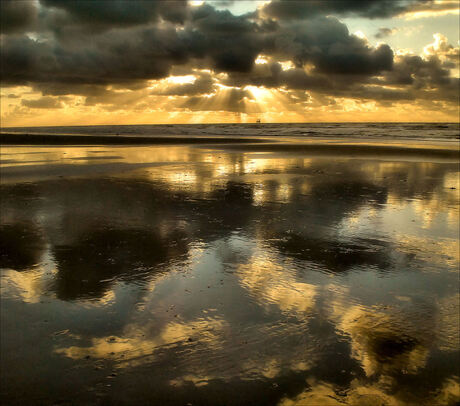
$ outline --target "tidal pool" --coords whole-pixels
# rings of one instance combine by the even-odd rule
[[[459,402],[459,162],[438,157],[342,155],[250,150],[181,145],[177,146],[2,147],[1,229],[1,397],[7,405],[142,405],[453,405]]]

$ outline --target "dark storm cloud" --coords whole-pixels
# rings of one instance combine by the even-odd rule
[[[258,54],[263,50],[264,38],[264,33],[256,22],[250,20],[249,15],[235,16],[227,10],[219,11],[208,5],[204,5],[195,9],[192,14],[185,33],[190,51],[194,57],[209,57],[212,62],[211,67],[217,71],[226,71],[246,72],[250,71]]]
[[[346,25],[331,17],[320,17],[304,22],[295,22],[281,25],[278,31],[266,37],[271,40],[268,50],[278,57],[291,60],[299,67],[307,63],[312,63],[318,72],[342,74],[369,75],[378,73],[384,70],[391,70],[393,61],[393,52],[388,45],[382,45],[377,48],[371,47],[362,39],[350,34]]]
[[[451,83],[450,73],[449,70],[444,68],[442,62],[436,57],[432,57],[427,60],[423,59],[419,56],[412,56],[408,55],[401,58],[395,65],[395,69],[387,75],[387,79],[390,84],[411,85],[416,88],[429,88],[448,85]]]
[[[281,65],[277,62],[271,62],[267,64],[256,65],[252,71],[248,74],[232,74],[222,83],[228,86],[233,86],[242,87],[246,85],[261,86],[268,88],[273,88],[284,87],[295,90],[309,90],[325,88],[331,88],[332,84],[328,77],[324,75],[315,75],[307,74],[304,69],[296,68],[283,70]]]
[[[44,109],[54,109],[63,107],[59,100],[56,99],[52,97],[41,97],[41,98],[34,100],[22,100],[21,103],[23,106],[31,108]]]
[[[154,27],[133,29],[128,32],[120,31],[105,33],[89,38],[84,37],[78,43],[63,44],[56,40],[51,40],[42,42],[25,36],[8,36],[3,40],[1,73],[4,84],[20,84],[49,82],[51,77],[54,82],[88,84],[104,84],[126,82],[130,81],[161,78],[167,76],[172,65],[185,62],[188,57],[184,42],[179,40],[176,30],[171,27],[161,29]]]
[[[262,52],[294,61],[297,67],[312,62],[318,71],[324,73],[370,75],[392,68],[393,54],[389,46],[383,45],[376,49],[369,46],[361,39],[349,34],[347,27],[335,18],[319,17],[306,23],[291,23],[280,25],[259,21],[252,15],[233,16],[228,10],[220,11],[206,4],[189,12],[189,18],[181,31],[171,24],[153,25],[106,31],[95,34],[88,34],[83,26],[78,32],[73,31],[70,38],[52,37],[44,41],[34,40],[26,36],[6,36],[3,41],[2,64],[2,76],[4,83],[22,84],[47,81],[53,76],[55,82],[90,84],[103,84],[162,78],[168,75],[172,66],[187,63],[191,58],[207,60],[208,66],[218,72],[251,72],[256,58]],[[89,7],[94,8],[102,2],[82,2],[64,2],[67,8],[79,16]],[[104,13],[97,7],[98,12],[91,18],[107,23],[114,11]],[[61,2],[48,0],[44,3],[62,6]],[[117,24],[116,17],[113,24]]]
[[[368,77],[392,70],[394,57],[393,52],[388,45],[381,45],[376,48],[372,47],[364,40],[350,34],[346,25],[335,18],[319,16],[306,22],[293,22],[281,23],[276,31],[267,33],[264,38],[263,50],[265,54],[271,55],[274,61],[266,65],[255,65],[251,71],[246,74],[231,73],[230,78],[226,81],[226,85],[242,86],[246,83],[258,86],[274,87],[285,86],[291,89],[301,89],[308,90],[322,88],[334,92],[334,82],[343,82],[347,85],[356,82],[366,81]],[[283,70],[276,60],[287,61],[292,61],[297,69]],[[309,73],[304,70],[305,66],[310,66]]]
[[[226,7],[230,6],[234,4],[236,0],[212,0],[212,5],[216,7]]]
[[[317,70],[324,73],[363,75],[369,75],[376,74],[382,71],[387,71],[392,69],[393,61],[393,52],[388,45],[381,45],[376,49],[368,50],[367,52],[363,49],[350,49],[339,44],[330,50],[332,53],[328,55],[320,55],[313,59]]]
[[[392,15],[416,9],[434,7],[431,0],[306,1],[301,2],[281,0],[270,3],[260,11],[237,16],[226,10],[218,10],[208,4],[190,8],[185,1],[113,1],[75,1],[41,0],[38,15],[35,3],[2,1],[2,17],[12,16],[3,28],[0,71],[3,86],[29,85],[46,96],[80,95],[86,98],[86,104],[108,103],[110,98],[119,98],[120,105],[133,103],[142,93],[127,92],[145,89],[148,80],[162,79],[179,70],[196,75],[196,69],[209,69],[216,73],[228,73],[219,77],[222,84],[244,88],[249,85],[288,89],[294,91],[310,91],[329,96],[393,99],[410,99],[419,94],[424,98],[426,92],[431,91],[432,99],[453,100],[457,83],[448,72],[457,65],[458,55],[453,47],[446,48],[443,62],[436,55],[427,59],[408,56],[396,58],[388,45],[371,46],[367,41],[349,33],[347,26],[334,17],[324,15],[330,13],[363,15],[369,17]],[[217,76],[200,73],[193,84],[173,84],[153,90],[152,94],[174,96],[194,96],[212,93],[218,81]],[[251,97],[241,89],[226,90],[225,107],[230,111],[244,111],[245,98]],[[213,109],[210,103],[218,100],[212,96],[204,103],[193,97],[183,107]],[[255,64],[256,57],[262,54],[271,60],[267,65]],[[295,66],[286,70],[279,62],[291,61]],[[396,88],[378,91],[377,86],[392,86]],[[387,35],[389,29],[384,27],[377,35]],[[116,90],[126,91],[123,98]]]
[[[126,0],[96,1],[66,0],[40,0],[42,6],[64,10],[72,20],[77,21],[85,25],[104,27],[129,26],[143,24],[158,20],[159,17],[165,20],[176,23],[184,23],[188,9],[186,0],[170,0],[166,1],[156,0]]]
[[[373,100],[381,103],[388,104],[388,102],[407,101],[416,99],[419,95],[411,89],[389,89],[378,86],[357,85],[351,87],[345,91],[338,90],[336,93],[336,97],[347,97],[362,100]]]
[[[107,93],[106,86],[102,85],[87,84],[63,83],[45,83],[47,82],[35,85],[35,89],[41,92],[45,96],[60,96],[72,94],[72,95],[85,96],[99,96],[103,95]]]
[[[11,33],[28,30],[33,28],[36,22],[37,14],[37,7],[33,2],[29,1],[7,0],[2,0],[0,3],[0,31],[3,33]]]
[[[308,73],[302,68],[283,69],[279,63],[273,62],[256,66],[249,74],[231,74],[223,83],[228,86],[236,86],[241,87],[247,84],[269,88],[282,88],[294,91],[311,91],[318,95],[320,94],[337,97],[382,101],[399,101],[419,99],[433,99],[456,102],[458,98],[459,80],[451,77],[446,65],[450,66],[450,62],[443,62],[435,56],[428,59],[424,59],[418,56],[411,56],[407,55],[398,58],[392,69],[377,77],[370,75],[359,75],[327,74],[314,69]]]
[[[385,75],[383,80],[380,84],[403,87],[414,92],[417,98],[431,100],[442,100],[458,104],[460,79],[450,76],[450,72],[446,65],[450,66],[449,63],[443,62],[436,56],[432,56],[428,59],[424,59],[418,56],[407,55],[399,58],[395,65],[393,70]]]
[[[249,71],[262,47],[262,34],[256,32],[257,26],[244,17],[236,17],[227,11],[217,11],[209,6],[202,6],[193,12],[185,29],[179,31],[175,25],[165,23],[99,32],[95,34],[88,33],[83,24],[79,29],[71,28],[71,35],[65,35],[66,26],[62,27],[60,34],[35,40],[25,35],[4,36],[3,40],[1,72],[4,84],[29,84],[49,82],[52,77],[54,82],[89,84],[108,84],[150,79],[158,79],[168,76],[172,66],[185,63],[191,58],[208,59],[208,66],[220,71]],[[98,4],[107,2],[94,2]]]
[[[304,0],[300,1],[294,0],[274,0],[265,6],[262,11],[266,16],[282,20],[293,20],[311,18],[320,15],[334,14],[349,15],[354,15],[371,18],[385,18],[397,15],[411,10],[422,5],[426,6],[434,3],[434,0],[325,0]]]

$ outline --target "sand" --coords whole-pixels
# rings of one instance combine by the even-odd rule
[[[458,150],[444,144],[335,140],[276,141],[264,139],[236,141],[228,137],[173,141],[149,139],[148,145],[122,145],[110,136],[114,144],[92,145],[74,135],[72,145],[2,145],[0,220],[1,240],[0,262],[2,282],[0,331],[2,399],[8,404],[230,405],[323,404],[387,404],[408,405],[423,402],[448,405],[458,400],[458,357],[459,175]]]

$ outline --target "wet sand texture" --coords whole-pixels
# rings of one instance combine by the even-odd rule
[[[226,405],[397,405],[453,405],[459,403],[459,169],[457,152],[442,145],[435,151],[413,142],[412,147],[372,145],[332,146],[263,142],[245,145],[203,144],[201,140],[192,145],[2,146],[0,217],[0,301],[1,399],[7,405]]]

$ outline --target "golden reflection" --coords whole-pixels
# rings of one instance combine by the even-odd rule
[[[309,389],[294,398],[286,397],[278,404],[284,406],[296,406],[313,404],[362,406],[379,405],[408,406],[413,404],[411,400],[401,399],[394,389],[398,386],[397,374],[416,374],[426,366],[432,343],[437,335],[442,350],[453,351],[458,350],[458,310],[459,296],[457,295],[443,299],[439,302],[439,318],[437,322],[437,328],[426,326],[421,330],[409,321],[406,314],[388,306],[370,308],[354,305],[344,311],[344,307],[337,304],[346,299],[349,293],[340,286],[330,285],[328,289],[335,293],[336,298],[331,315],[338,330],[350,337],[352,357],[359,361],[368,378],[374,378],[374,383],[361,379],[354,379],[346,391],[330,383],[307,379]],[[451,376],[444,381],[441,390],[432,393],[426,398],[427,404],[447,406],[460,401],[459,381],[457,376]]]
[[[190,171],[173,171],[172,173],[168,174],[167,179],[169,183],[188,186],[194,186],[197,182],[197,177],[195,173],[193,171],[189,170]]]
[[[401,196],[395,192],[394,192],[390,190],[387,195],[387,205],[391,207],[398,210],[401,210],[408,206],[410,203],[406,198]]]
[[[293,398],[286,397],[279,402],[278,406],[309,406],[313,405],[330,406],[411,406],[415,403],[411,400],[400,399],[401,393],[389,393],[385,390],[383,382],[378,382],[374,384],[367,384],[357,379],[352,381],[349,389],[345,391],[329,383],[323,382],[309,381],[309,389]],[[458,377],[452,377],[445,380],[440,391],[424,399],[424,404],[440,406],[450,406],[456,404],[460,401],[460,387],[458,383]]]
[[[439,343],[439,349],[443,351],[450,351],[454,352],[459,350],[460,344],[460,293],[440,299],[438,305],[439,311],[437,324],[437,332]]]
[[[90,357],[114,361],[116,368],[126,368],[158,361],[160,353],[171,357],[171,370],[179,366],[175,379],[170,380],[171,385],[208,385],[212,379],[269,380],[294,372],[308,371],[322,362],[322,348],[312,327],[318,320],[334,327],[341,344],[350,342],[351,356],[362,368],[366,377],[354,380],[346,391],[329,382],[308,380],[308,390],[292,399],[284,398],[280,404],[406,405],[398,396],[398,374],[416,374],[429,367],[430,352],[433,348],[452,353],[459,347],[458,294],[428,299],[434,310],[427,314],[406,291],[389,292],[398,302],[388,307],[366,298],[375,304],[358,305],[360,298],[350,296],[368,278],[383,276],[371,267],[355,286],[351,286],[357,273],[351,268],[338,275],[306,270],[306,261],[314,261],[313,251],[300,260],[271,245],[266,229],[274,226],[269,238],[277,239],[284,229],[304,233],[296,212],[312,209],[328,193],[320,188],[349,180],[359,185],[380,185],[370,199],[363,195],[361,205],[346,205],[334,200],[330,208],[343,223],[319,223],[327,234],[321,234],[313,227],[308,228],[314,250],[320,238],[341,238],[340,232],[369,218],[381,220],[400,208],[405,221],[422,218],[427,212],[441,216],[458,216],[454,190],[457,173],[443,173],[437,165],[420,166],[408,178],[413,190],[400,181],[401,175],[415,167],[406,163],[358,165],[344,175],[321,160],[294,158],[282,159],[268,155],[229,153],[182,147],[119,148],[115,147],[79,148],[23,148],[19,159],[29,159],[27,152],[39,152],[35,157],[45,160],[99,156],[111,156],[128,163],[155,162],[162,166],[144,168],[115,180],[81,183],[74,195],[70,189],[57,190],[56,183],[34,185],[34,199],[40,199],[40,210],[17,214],[16,208],[9,207],[5,216],[9,220],[28,215],[40,221],[47,243],[64,245],[64,251],[56,250],[56,257],[70,247],[76,253],[63,259],[63,264],[78,262],[82,253],[103,253],[108,261],[94,264],[95,281],[108,283],[97,295],[91,290],[87,296],[62,296],[85,310],[85,316],[99,306],[109,306],[114,313],[127,295],[139,294],[126,323],[120,330],[104,331],[104,337],[90,331],[86,337],[68,334],[71,344],[59,341],[54,349],[56,353],[74,360]],[[222,220],[220,211],[214,218],[196,221],[195,214],[207,214],[199,205],[180,202],[180,212],[164,214],[152,204],[154,213],[146,213],[157,196],[174,201],[180,190],[212,194],[236,179],[248,189],[249,203],[258,206],[273,200],[292,204],[292,217],[268,210],[250,210],[248,223],[230,223],[224,231],[205,227],[213,220]],[[458,240],[444,236],[430,238],[400,233],[407,223],[396,220],[379,226],[376,238],[412,258],[440,266],[444,277],[457,271],[460,260]],[[2,293],[35,305],[56,276],[51,269],[35,269],[18,272],[8,269],[2,275]],[[237,306],[225,307],[213,287],[187,301],[192,295],[187,291],[200,277],[194,266],[205,268],[204,256],[213,257],[208,269],[231,269],[225,277],[232,301],[245,301],[257,315],[252,319],[243,307],[243,315],[232,313]],[[452,376],[443,381],[440,391],[428,399],[434,404],[449,405],[459,398],[458,377]],[[224,260],[213,244],[243,230],[247,237],[234,244],[242,251],[241,257],[232,252]],[[121,227],[128,243],[120,248],[120,268],[113,268],[114,249],[103,244],[114,232],[114,223]],[[152,227],[156,230],[146,242],[147,251],[166,251],[166,257],[145,258],[141,255],[125,256],[137,247],[141,232]],[[171,315],[161,308],[165,297],[202,316]],[[142,263],[141,275],[120,273],[133,262]],[[404,271],[390,269],[385,275],[395,286]],[[428,227],[451,230],[435,217]],[[172,237],[178,232],[185,242],[180,249],[172,248],[179,242]],[[81,269],[88,270],[90,255],[82,255]],[[213,208],[221,203],[216,193],[207,203]],[[101,263],[114,272],[101,277]],[[86,274],[69,282],[89,283]],[[324,285],[330,278],[342,278],[338,284]],[[212,313],[217,301],[223,313]],[[133,277],[123,282],[112,283],[119,277]],[[428,266],[415,276],[426,277]],[[314,170],[301,175],[301,170],[309,166]],[[299,192],[308,196],[297,204]],[[262,224],[267,217],[274,221],[269,226]],[[388,192],[388,199],[374,197]],[[185,288],[183,295],[169,295]],[[335,342],[337,336],[331,332],[328,338]],[[76,272],[70,266],[67,273],[75,276]],[[95,250],[84,251],[93,243]],[[328,294],[334,298],[325,305]],[[126,229],[137,231],[126,236]],[[98,227],[104,231],[97,239]],[[161,267],[162,275],[153,275]],[[50,207],[44,215],[45,202]],[[206,318],[210,313],[222,315]],[[381,256],[390,257],[383,249]]]
[[[153,167],[148,169],[149,178],[166,182],[171,189],[187,189],[195,192],[210,193],[217,188],[224,186],[224,182],[234,176],[249,176],[247,180],[256,181],[257,177],[249,178],[252,175],[262,175],[274,171],[282,173],[293,167],[307,167],[311,164],[311,160],[287,159],[256,157],[245,154],[233,155],[224,154],[220,155],[205,154],[204,155],[184,157],[184,165],[192,160],[209,166],[181,167],[177,165]],[[280,183],[273,198],[282,202],[289,202],[293,191],[291,186],[284,182],[288,180],[280,175],[278,179]],[[260,205],[267,201],[269,194],[262,183],[256,183],[253,188],[254,205]],[[306,194],[311,190],[308,178],[303,178],[300,187],[301,192]]]
[[[367,308],[360,306],[350,306],[345,312],[342,306],[334,307],[332,318],[336,321],[336,328],[350,337],[352,357],[359,361],[367,377],[374,375],[392,377],[395,373],[414,374],[425,366],[429,355],[429,347],[434,338],[434,332],[426,326],[422,331],[407,323],[404,316],[384,309],[374,308]]]
[[[368,162],[361,164],[361,168],[363,172],[371,176],[376,180],[385,178],[389,176],[398,175],[398,174],[407,170],[408,166],[406,162],[390,162],[382,161],[380,162]]]
[[[430,228],[438,215],[443,212],[447,213],[449,224],[458,227],[458,221],[460,217],[460,212],[458,208],[460,181],[458,172],[447,172],[443,178],[443,188],[437,188],[431,193],[420,198],[408,200],[406,194],[400,189],[398,192],[398,185],[393,185],[393,190],[389,190],[387,201],[388,205],[399,209],[403,209],[407,207],[413,210],[418,219],[422,224],[423,228]],[[437,168],[435,164],[426,162],[424,163],[419,163],[409,171],[407,179],[399,179],[400,182],[404,181],[403,185],[407,183],[416,190],[423,191],[423,183],[435,175]],[[401,163],[381,163],[376,168],[379,177],[385,178],[392,175],[387,169],[395,170],[394,176],[398,174],[398,169],[404,170],[404,165],[408,165]]]
[[[243,367],[250,369],[254,369],[255,366],[257,369],[263,377],[270,379],[272,379],[279,375],[281,371],[281,367],[280,362],[279,362],[275,359],[268,359],[263,362],[259,362],[255,365],[250,364],[252,363],[248,363]]]
[[[404,404],[391,395],[387,394],[380,388],[376,385],[367,385],[361,384],[358,380],[354,380],[351,384],[352,388],[344,393],[337,394],[341,390],[330,383],[310,381],[311,388],[292,399],[286,397],[280,401],[279,406],[309,406],[313,405],[330,406],[341,406],[345,405],[356,406],[403,406]]]
[[[123,363],[117,364],[119,368],[131,367],[142,364],[147,361],[141,357],[155,357],[155,353],[159,348],[174,345],[192,345],[199,342],[200,348],[204,346],[208,349],[216,351],[220,349],[222,345],[221,336],[227,324],[224,320],[217,318],[215,319],[198,319],[186,323],[180,322],[170,322],[154,336],[148,336],[145,325],[142,329],[138,324],[126,326],[123,337],[109,336],[98,338],[92,338],[90,346],[72,346],[64,348],[57,348],[54,352],[73,359],[82,359],[88,356],[95,358],[101,358],[118,360],[122,359]]]
[[[215,377],[211,376],[204,376],[191,374],[187,374],[185,375],[169,381],[170,386],[182,386],[191,383],[196,387],[200,387],[208,385],[209,381]]]
[[[61,164],[65,163],[78,164],[88,164],[89,161],[94,162],[99,159],[108,157],[116,161],[122,161],[127,163],[176,162],[186,162],[193,161],[188,148],[171,146],[166,148],[153,146],[145,147],[133,147],[101,146],[39,147],[12,147],[4,146],[1,151],[2,155],[2,159],[0,165],[7,166],[14,164],[22,165],[35,165],[40,164],[44,165],[57,163]],[[8,160],[14,160],[14,163],[9,163]]]
[[[44,272],[42,269],[24,272],[20,272],[13,270],[6,269],[2,270],[0,287],[3,297],[10,297],[19,298],[26,303],[36,303],[40,302],[44,289],[43,290],[44,280],[43,282]]]
[[[444,188],[448,189],[449,193],[455,194],[458,199],[460,187],[460,172],[448,172],[444,178],[444,185],[443,183]]]
[[[448,265],[451,272],[458,272],[458,267],[460,264],[460,241],[451,239],[434,239],[419,237],[407,234],[396,234],[394,239],[399,251],[411,254],[415,254],[418,259],[428,262],[435,263],[441,265]]]
[[[105,292],[99,297],[98,296],[97,301],[89,299],[90,300],[82,300],[81,303],[81,307],[89,309],[93,309],[97,307],[102,307],[111,305],[115,303],[116,301],[116,295],[114,290],[110,289]]]
[[[107,359],[115,362],[114,367],[118,369],[130,368],[153,362],[167,351],[174,351],[173,366],[177,363],[182,366],[177,377],[170,381],[171,385],[182,385],[190,382],[200,387],[215,379],[228,381],[235,378],[252,380],[258,377],[273,379],[287,371],[306,371],[314,366],[319,355],[312,344],[304,340],[303,333],[294,325],[285,324],[262,326],[256,324],[242,330],[230,325],[224,319],[218,318],[211,319],[207,318],[183,322],[170,322],[160,329],[148,323],[133,323],[125,327],[122,337],[113,335],[91,339],[90,345],[55,348],[56,353],[75,360],[85,359],[89,357],[96,359]],[[287,349],[283,344],[283,340],[293,335],[297,336],[295,343]],[[74,339],[84,341],[81,337],[69,334]],[[266,350],[261,353],[260,346],[266,346]]]
[[[369,181],[377,185],[381,184],[386,188],[385,195],[385,206],[374,207],[367,205],[354,212],[344,220],[344,226],[358,227],[367,223],[372,219],[376,219],[380,227],[387,228],[389,232],[395,230],[391,225],[397,221],[406,223],[409,228],[420,227],[428,230],[437,228],[442,224],[447,223],[447,228],[454,231],[458,230],[458,224],[460,217],[460,212],[458,208],[458,172],[449,172],[443,173],[439,171],[439,166],[430,162],[418,162],[414,164],[409,164],[405,162],[378,162],[376,163],[365,163],[360,166],[360,172]]]
[[[442,202],[435,198],[436,199],[430,199],[429,201],[425,200],[417,200],[412,202],[411,206],[418,217],[422,224],[422,228],[426,229],[430,228],[434,220],[439,213],[440,206],[444,206]]]
[[[266,307],[275,304],[282,312],[286,312],[302,319],[306,317],[311,311],[315,304],[316,293],[317,288],[313,285],[306,283],[296,281],[287,269],[277,264],[276,258],[256,258],[248,264],[243,264],[239,266],[237,274],[241,284],[244,288],[248,289],[251,295],[256,298],[260,305]]]
[[[281,160],[262,158],[245,158],[243,162],[244,168],[244,173],[247,174],[261,173],[268,169],[276,167],[280,167]],[[285,162],[282,163],[285,164]]]
[[[460,403],[460,385],[458,375],[453,377],[449,378],[443,383],[442,387],[437,395],[433,397],[431,405],[448,406],[458,404]]]
[[[265,358],[249,359],[244,361],[241,368],[244,371],[250,371],[268,379],[273,379],[281,375],[286,368],[291,371],[297,372],[306,371],[314,367],[316,360],[314,356],[300,346],[299,346],[294,349],[298,351],[295,357],[288,359],[282,355],[273,356]]]
[[[291,197],[292,189],[289,184],[280,184],[277,190],[276,194],[277,200],[285,203],[289,202]]]
[[[265,186],[259,183],[254,185],[253,194],[253,203],[256,207],[257,206],[263,205],[266,201],[267,200]]]

